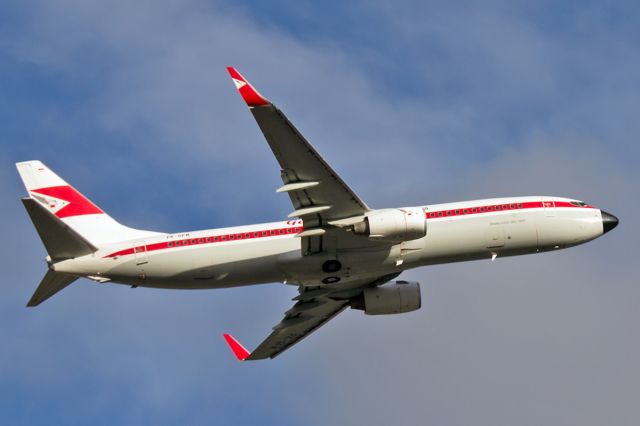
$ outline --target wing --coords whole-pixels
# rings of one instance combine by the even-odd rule
[[[304,218],[305,230],[302,237],[322,235],[325,231],[321,228],[331,222],[364,214],[369,208],[326,162],[280,110],[264,97],[234,68],[227,67],[232,80],[250,109],[265,137],[281,168],[281,175],[284,185],[276,192],[287,192],[295,210],[288,216]]]
[[[349,304],[348,300],[337,301],[328,299],[300,302],[298,302],[285,314],[285,318],[273,328],[273,332],[252,352],[244,360],[257,360],[275,357],[297,343],[330,320],[345,309]]]
[[[301,286],[299,295],[292,299],[297,302],[286,312],[283,320],[273,328],[272,332],[252,353],[245,349],[234,337],[226,333],[224,336],[231,349],[240,361],[273,358],[285,351],[322,326],[349,306],[350,302],[345,291],[323,287],[317,287],[311,290]],[[400,273],[395,273],[386,276],[355,282],[350,293],[354,296],[361,292],[363,288],[382,284],[396,277]]]

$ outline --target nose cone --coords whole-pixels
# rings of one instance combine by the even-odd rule
[[[604,211],[601,211],[602,220],[603,226],[603,233],[607,233],[613,229],[618,225],[619,221],[617,217]]]

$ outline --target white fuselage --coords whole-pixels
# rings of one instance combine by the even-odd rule
[[[590,206],[572,204],[571,200],[555,197],[520,197],[482,200],[423,206],[428,232],[424,238],[373,248],[363,236],[363,246],[338,251],[330,255],[345,265],[341,271],[331,274],[322,271],[321,264],[328,259],[326,255],[302,256],[300,239],[295,236],[304,229],[300,220],[170,234],[160,234],[145,239],[106,245],[94,254],[55,263],[51,269],[99,280],[138,286],[180,289],[216,288],[295,280],[296,284],[315,282],[333,274],[341,280],[335,284],[347,288],[351,280],[397,273],[419,266],[526,254],[569,247],[589,241],[603,234],[601,211]]]

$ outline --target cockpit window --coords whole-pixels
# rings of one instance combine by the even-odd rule
[[[583,207],[587,205],[588,204],[580,201],[570,201],[571,204],[576,206]]]

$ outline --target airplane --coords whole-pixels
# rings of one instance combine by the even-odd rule
[[[582,201],[554,196],[530,196],[488,199],[409,207],[374,209],[369,207],[329,165],[277,107],[263,96],[233,67],[227,67],[233,82],[257,122],[280,166],[283,185],[275,191],[289,196],[294,209],[284,221],[226,228],[174,233],[167,233],[133,229],[119,223],[38,160],[15,164],[29,194],[22,201],[46,249],[48,270],[26,306],[37,306],[81,277],[99,282],[165,289],[210,289],[280,282],[297,286],[298,294],[280,322],[255,350],[249,351],[230,334],[222,335],[239,361],[274,358],[320,327],[348,307],[373,315],[399,314],[420,309],[421,299],[419,283],[395,279],[405,270],[423,266],[546,252],[575,246],[592,240],[614,229],[620,223],[615,216]]]

